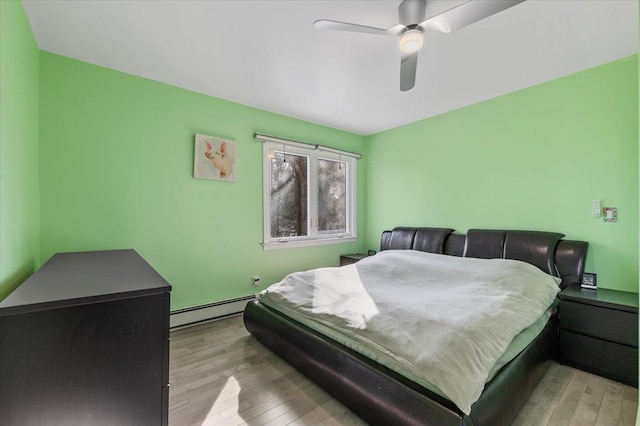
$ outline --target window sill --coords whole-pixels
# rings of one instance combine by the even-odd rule
[[[295,239],[274,242],[262,243],[264,250],[284,249],[289,248],[295,248],[334,244],[353,242],[357,242],[357,236],[346,236],[344,237],[322,238],[315,239],[293,240]]]

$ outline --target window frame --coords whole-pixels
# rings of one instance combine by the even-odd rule
[[[317,149],[316,145],[303,146],[264,141],[263,146],[263,245],[264,250],[301,247],[351,242],[357,241],[356,214],[356,165],[357,159],[351,155],[343,155],[338,152]],[[303,236],[271,238],[271,151],[282,152],[289,154],[302,155],[308,157],[307,164],[307,235]],[[347,215],[346,220],[347,232],[339,234],[318,234],[318,159],[341,161],[345,163],[347,169],[346,176],[346,203]]]

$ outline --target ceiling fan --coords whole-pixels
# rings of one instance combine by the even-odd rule
[[[400,91],[407,91],[414,88],[418,54],[423,45],[423,33],[427,30],[433,30],[448,33],[452,32],[502,11],[524,1],[525,0],[434,0],[427,2],[427,0],[403,0],[399,6],[399,19],[400,23],[389,28],[385,29],[331,20],[318,20],[313,23],[316,28],[392,36],[399,36],[399,47],[401,54],[400,79]]]

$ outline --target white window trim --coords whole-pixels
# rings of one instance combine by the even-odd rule
[[[316,150],[313,144],[308,148],[300,144],[278,143],[264,141],[263,146],[263,248],[267,250],[313,246],[352,242],[357,241],[356,215],[356,158],[352,155],[342,155],[340,151]],[[307,216],[309,236],[271,238],[270,203],[271,179],[271,161],[269,154],[271,150],[284,151],[288,154],[296,154],[308,156],[309,173],[308,212]],[[317,235],[317,195],[314,190],[317,186],[317,159],[326,159],[344,161],[347,166],[347,228],[348,232],[343,234],[337,234]]]
[[[292,239],[283,239],[282,241],[263,243],[263,249],[266,250],[280,249],[305,247],[344,243],[353,242],[357,241],[357,235],[352,237],[340,237],[313,239],[312,238],[296,240]]]

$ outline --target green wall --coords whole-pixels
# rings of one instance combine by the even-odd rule
[[[38,175],[39,75],[39,52],[21,2],[2,0],[0,4],[0,227],[0,301],[33,272],[38,263],[39,203]]]
[[[599,286],[638,292],[638,58],[634,56],[457,110],[368,137],[367,247],[378,246],[381,231],[399,225],[414,225],[451,227],[462,233],[471,228],[510,228],[560,231],[571,239],[581,239],[590,242],[586,270],[597,273]],[[603,199],[603,206],[618,207],[618,223],[606,223],[600,218],[591,218],[591,202],[597,198]]]
[[[264,286],[282,278],[287,273],[319,266],[338,266],[339,254],[361,251],[364,247],[363,241],[298,249],[262,250],[262,144],[253,141],[253,132],[324,144],[362,153],[365,146],[364,137],[267,112],[48,53],[41,52],[40,113],[41,260],[46,261],[53,253],[62,251],[134,248],[173,285],[172,308],[176,309],[255,293],[251,277],[260,274]],[[192,178],[195,132],[238,141],[237,183]],[[358,225],[361,234],[364,226],[365,178],[365,161],[358,161]]]
[[[172,309],[252,294],[251,275],[261,275],[264,287],[291,271],[338,263],[338,254],[378,247],[380,232],[397,225],[450,226],[461,232],[473,227],[517,228],[556,230],[591,243],[586,270],[598,273],[600,286],[638,292],[638,64],[635,56],[365,138],[43,52],[39,53],[20,2],[1,1],[1,48],[1,214],[0,299],[55,252],[134,247],[174,285]],[[366,154],[358,164],[358,225],[361,238],[357,243],[273,251],[262,251],[261,145],[251,139],[254,132],[331,145]],[[234,183],[192,179],[193,134],[204,133],[238,141],[238,181]],[[619,209],[619,223],[606,223],[590,216],[591,200],[595,198]]]

